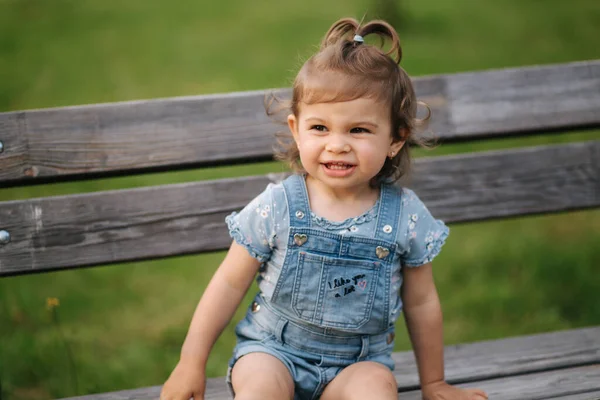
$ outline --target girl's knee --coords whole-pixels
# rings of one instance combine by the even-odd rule
[[[272,355],[264,353],[251,353],[240,358],[233,367],[231,379],[232,385],[236,400],[241,399],[247,400],[256,399],[280,399],[293,398],[294,386],[290,373],[282,362]]]
[[[373,385],[375,384],[383,389],[389,389],[397,393],[397,383],[395,378],[393,374],[390,369],[383,365],[378,363],[372,362],[368,362],[369,365],[365,365],[364,368],[359,375],[361,382],[369,385]]]
[[[284,379],[278,379],[276,376],[271,379],[260,379],[240,385],[234,385],[235,400],[271,400],[292,399],[294,394],[293,389]]]
[[[395,378],[389,368],[381,364],[374,362],[360,362],[344,369],[326,388],[323,395],[324,400],[353,399],[362,400],[366,398],[373,399],[397,399],[397,384]]]
[[[234,399],[237,400],[280,400],[286,397],[281,397],[275,394],[267,394],[259,392],[242,392],[240,393],[236,393]]]

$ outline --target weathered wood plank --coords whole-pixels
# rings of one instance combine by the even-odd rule
[[[574,209],[600,206],[600,140],[580,143],[552,146],[531,147],[514,150],[494,151],[440,158],[435,157],[416,161],[414,171],[414,177],[406,186],[414,188],[433,214],[449,222],[462,222]]]
[[[83,396],[70,397],[62,400],[150,400],[159,399],[162,386],[154,386],[150,387],[128,390],[105,393],[87,395]],[[224,377],[217,378],[209,378],[206,383],[205,400],[231,400],[232,398],[230,394]]]
[[[595,327],[524,336],[449,346],[445,346],[445,373],[447,381],[453,383],[461,383],[469,381],[482,381],[557,369],[594,364],[600,364],[600,327]],[[394,372],[400,391],[405,391],[419,388],[416,363],[413,352],[397,352],[393,356],[396,367]]]
[[[457,385],[463,388],[479,388],[486,391],[490,399],[499,400],[545,399],[568,400],[600,400],[600,366],[596,365],[520,376],[513,376],[497,380],[475,382]],[[161,386],[140,389],[74,397],[63,400],[146,400],[159,399]],[[208,383],[205,400],[231,400],[224,378],[212,378]],[[421,394],[419,390],[399,393],[399,400],[421,400]]]
[[[65,398],[64,400],[150,400],[159,399],[162,386],[155,386],[151,387],[121,391],[95,394]],[[207,391],[205,394],[205,400],[214,399],[214,400],[231,399],[231,396],[226,396],[226,386],[224,378],[214,378],[207,380]],[[209,395],[208,390],[211,386],[211,381],[215,381],[219,379],[222,383],[219,385],[221,390],[217,393],[213,393]]]
[[[563,395],[555,397],[552,397],[552,400],[600,400],[600,391],[594,391],[592,392],[585,392],[583,393]]]
[[[596,327],[510,338],[493,341],[486,341],[446,347],[445,354],[446,374],[448,381],[458,384],[475,381],[467,385],[471,387],[482,385],[487,391],[490,387],[495,396],[490,398],[502,398],[507,395],[514,395],[514,390],[509,388],[512,384],[519,385],[525,380],[538,376],[545,382],[559,379],[555,376],[544,375],[545,371],[567,370],[584,366],[576,371],[582,374],[579,380],[589,376],[591,372],[583,365],[600,362],[600,327]],[[412,352],[393,353],[396,369],[394,373],[398,382],[401,399],[405,399],[407,395],[414,396],[419,392],[411,389],[419,386],[416,367]],[[159,398],[160,386],[145,388],[77,397],[69,400],[137,400]],[[207,381],[206,399],[230,399],[224,378],[212,378]],[[579,392],[566,390],[556,391],[557,396],[575,396],[582,392],[600,388],[592,385],[592,389],[584,387]],[[571,382],[576,374],[566,372],[560,376]],[[598,376],[600,370],[592,368],[592,376]],[[501,381],[507,387],[489,383]],[[503,378],[491,381],[492,378]]]
[[[266,160],[272,158],[273,133],[281,128],[265,115],[263,104],[265,91],[250,92],[117,103],[0,113],[0,137],[5,149],[0,155],[0,182],[13,185],[34,183],[61,177],[65,178],[85,174],[117,174],[237,162],[248,160]],[[444,140],[460,139],[600,126],[600,60],[584,62],[415,78],[416,93],[434,110],[429,130]],[[290,90],[278,90],[283,95]]]
[[[179,165],[240,162],[249,159],[270,159],[275,127],[265,114],[263,104],[264,92],[248,92],[210,96],[188,97],[14,112],[0,113],[0,139],[4,144],[4,152],[0,154],[0,182],[16,179],[29,179],[87,173],[113,172]]]
[[[521,68],[475,73],[458,74],[447,79],[448,89],[448,96],[451,100],[450,113],[452,123],[458,128],[455,133],[457,136],[470,137],[474,135],[486,135],[556,129],[588,125],[598,125],[600,116],[600,60],[589,63],[580,63],[570,64],[571,68],[562,68],[558,66],[546,66],[534,68]]]
[[[232,211],[241,208],[267,185],[269,177],[254,177],[152,187],[133,190],[111,191],[64,197],[55,197],[0,203],[0,218],[2,228],[11,233],[11,242],[0,247],[0,275],[12,272],[38,272],[47,268],[62,268],[207,251],[226,248],[230,242],[224,223],[225,216]]]
[[[10,232],[13,241],[0,247],[0,275],[6,275],[160,257],[223,249],[230,243],[223,219],[230,212],[241,208],[262,191],[268,182],[278,180],[278,176],[259,176],[78,195],[5,202],[0,202],[0,228]],[[410,184],[436,216],[450,222],[468,221],[546,212],[552,212],[600,206],[600,141],[589,142],[433,158],[416,160],[415,177]]]
[[[600,364],[524,375],[491,380],[481,381],[457,385],[463,388],[479,388],[487,392],[490,399],[499,400],[530,400],[564,398],[589,399],[595,399],[600,390]],[[400,400],[422,400],[421,391],[417,390],[398,394]]]

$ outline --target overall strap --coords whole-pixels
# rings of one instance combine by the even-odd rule
[[[286,195],[289,215],[290,226],[299,227],[311,227],[311,217],[307,190],[303,175],[293,174],[283,181],[283,184]]]
[[[377,215],[377,223],[375,233],[375,238],[391,241],[395,241],[396,235],[400,225],[399,220],[401,214],[402,200],[402,191],[391,184],[382,184],[381,188],[379,208]]]

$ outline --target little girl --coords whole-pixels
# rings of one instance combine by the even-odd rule
[[[289,162],[296,172],[280,184],[272,184],[240,212],[225,218],[233,241],[227,255],[204,292],[194,315],[176,367],[162,389],[161,400],[204,399],[205,366],[211,347],[230,320],[256,275],[260,290],[236,329],[237,344],[229,364],[228,382],[236,399],[398,399],[397,386],[392,372],[395,322],[403,310],[417,362],[424,399],[486,399],[486,394],[479,390],[462,390],[444,383],[441,309],[432,274],[431,260],[438,254],[449,232],[443,222],[434,219],[413,191],[393,185],[409,168],[409,146],[417,123],[415,94],[409,77],[400,66],[401,50],[397,33],[384,21],[373,21],[363,26],[353,19],[343,19],[335,23],[326,34],[319,52],[304,64],[294,82],[288,125],[292,138],[282,147],[278,157]],[[387,52],[363,42],[368,34],[391,40],[391,50]]]

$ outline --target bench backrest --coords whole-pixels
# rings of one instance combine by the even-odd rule
[[[265,91],[247,92],[0,113],[0,187],[24,186],[50,182],[76,180],[272,160],[273,133],[281,128],[266,116],[263,106]],[[223,249],[231,243],[223,221],[228,213],[241,208],[271,181],[282,179],[281,173],[258,176],[0,202],[0,276],[155,258]],[[600,205],[600,139],[586,142],[417,159],[411,185],[436,216],[450,222],[468,221],[596,207]],[[434,115],[428,129],[442,141],[460,141],[600,127],[600,60],[566,64],[425,77],[414,79],[418,97],[428,103]],[[290,91],[279,90],[284,97]]]

